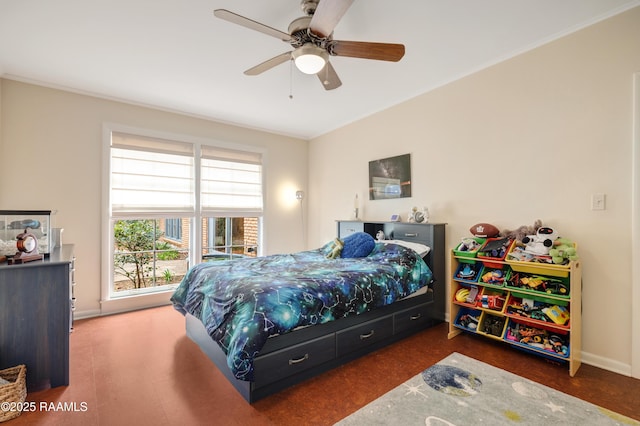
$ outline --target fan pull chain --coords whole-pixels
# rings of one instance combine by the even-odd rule
[[[290,90],[289,99],[293,99],[293,58],[290,61]]]

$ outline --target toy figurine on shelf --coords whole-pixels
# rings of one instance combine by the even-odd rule
[[[523,238],[522,241],[525,246],[525,252],[535,255],[548,255],[550,250],[553,246],[555,241],[558,237],[558,235],[554,229],[549,227],[539,227],[535,235],[528,235]]]
[[[566,344],[564,339],[560,336],[555,334],[548,337],[550,338],[545,342],[545,349],[555,352],[564,356],[568,356],[568,348]]]
[[[486,309],[501,310],[505,303],[505,299],[503,296],[493,295],[481,295],[480,301],[481,307]]]
[[[464,263],[466,264],[461,264],[457,271],[456,270],[455,278],[463,280],[472,281],[477,281],[478,275],[483,267],[481,263],[470,264],[472,263]]]
[[[459,324],[464,327],[474,330],[476,330],[479,322],[479,318],[474,316],[470,314],[465,314],[461,316],[459,320]]]
[[[496,285],[502,285],[505,279],[503,270],[498,269],[494,269],[488,271],[482,275],[482,280],[484,283]]]
[[[477,242],[474,238],[467,237],[463,238],[461,243],[458,247],[457,249],[458,251],[469,252],[475,251],[479,248],[481,244]]]
[[[423,209],[419,211],[418,207],[413,207],[408,217],[408,221],[411,223],[429,223],[429,211],[427,207],[423,207]]]
[[[479,255],[486,257],[500,258],[504,258],[508,249],[512,245],[513,240],[506,238],[500,238],[496,239],[491,239],[486,242],[480,250]]]
[[[572,261],[578,260],[578,256],[576,248],[574,243],[567,239],[563,238],[560,238],[556,240],[552,249],[550,249],[549,254],[552,258],[553,263],[563,265],[568,263]]]
[[[483,327],[482,331],[488,334],[499,337],[502,335],[503,330],[505,322],[504,318],[493,316],[487,316],[484,321]]]
[[[567,295],[569,294],[569,290],[561,280],[549,277],[529,274],[525,273],[514,273],[508,281],[508,285],[510,286],[543,292],[548,294]]]

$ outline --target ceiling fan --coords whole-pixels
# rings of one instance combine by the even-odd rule
[[[326,90],[336,89],[342,84],[335,70],[329,61],[329,56],[340,56],[398,62],[404,55],[405,47],[401,44],[333,40],[333,30],[354,0],[301,0],[301,7],[306,16],[298,18],[291,22],[286,33],[224,9],[216,9],[213,14],[219,18],[277,38],[290,44],[295,50],[283,53],[257,65],[245,71],[245,75],[258,75],[280,64],[292,60],[300,71],[307,74],[316,74]]]

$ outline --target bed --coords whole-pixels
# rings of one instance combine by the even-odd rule
[[[444,257],[443,253],[444,225],[417,225],[422,232],[394,232],[393,224],[378,223],[375,227],[344,238],[345,249],[355,247],[349,241],[363,240],[372,245],[370,251],[345,258],[332,252],[338,242],[329,242],[322,247],[297,253],[199,264],[191,269],[172,297],[173,306],[185,316],[188,336],[201,348],[245,399],[250,403],[387,345],[444,320]],[[372,242],[374,231],[379,228],[396,241]]]

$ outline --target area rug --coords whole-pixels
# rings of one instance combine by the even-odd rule
[[[420,425],[424,426],[503,425],[640,425],[640,422],[610,411],[524,378],[460,354],[454,353],[336,424],[341,426],[354,425]]]

